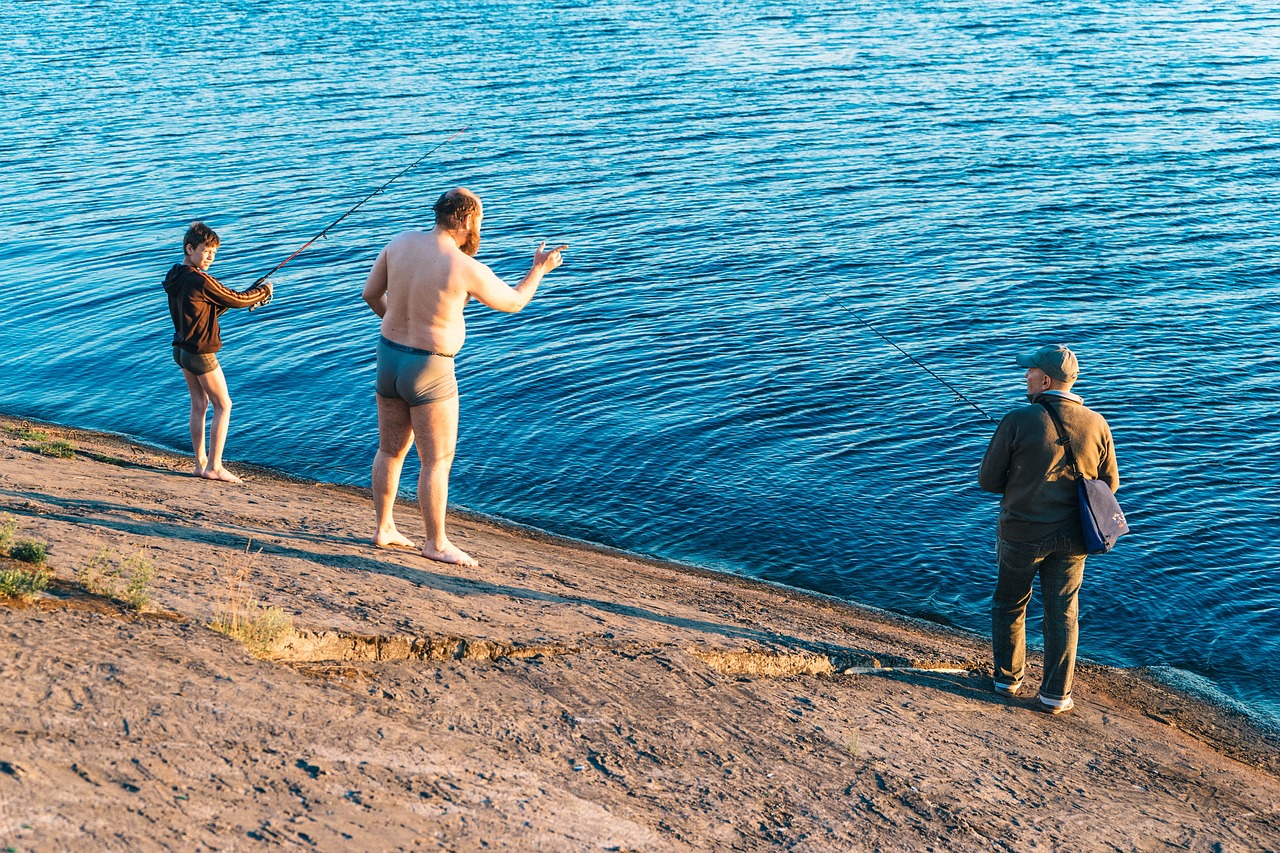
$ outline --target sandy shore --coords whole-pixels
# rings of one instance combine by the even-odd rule
[[[0,605],[4,718],[0,749],[0,848],[19,850],[235,850],[274,847],[329,850],[1073,850],[1280,850],[1280,741],[1240,717],[1180,695],[1137,673],[1082,666],[1073,713],[1055,719],[989,693],[989,652],[982,638],[771,586],[631,557],[468,517],[454,518],[455,541],[483,562],[465,571],[367,545],[372,508],[361,490],[301,482],[250,468],[241,487],[189,477],[190,460],[101,434],[40,426],[76,446],[71,460],[42,456],[0,419],[0,511],[16,519],[19,535],[45,540],[58,581],[34,603]],[[228,601],[234,574],[247,574],[247,593],[290,614],[294,626],[262,658],[207,626]],[[142,552],[154,565],[150,610],[140,613],[79,588],[76,574],[105,546],[121,557]],[[421,533],[414,510],[399,511],[402,531]]]

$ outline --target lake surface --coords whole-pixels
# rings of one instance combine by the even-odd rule
[[[187,448],[185,385],[168,352],[172,331],[160,285],[190,220],[204,219],[223,237],[214,275],[241,290],[429,148],[470,127],[284,268],[269,308],[224,316],[222,360],[236,404],[228,455],[324,480],[366,485],[377,433],[372,388],[377,319],[359,297],[372,258],[400,230],[430,226],[430,204],[445,187],[469,185],[487,202],[481,259],[515,283],[541,238],[570,243],[565,263],[519,316],[468,308],[470,339],[457,361],[464,412],[451,496],[458,505],[589,540],[827,593],[987,633],[998,499],[976,489],[976,468],[996,419],[1025,400],[1015,353],[1045,343],[1068,343],[1081,357],[1080,394],[1112,423],[1132,532],[1111,554],[1089,559],[1081,601],[1081,655],[1114,665],[1152,667],[1280,720],[1280,193],[1280,17],[1270,4],[1016,2],[610,3],[522,2],[321,4],[284,1],[211,6],[12,3],[0,21],[0,284],[0,410]],[[959,397],[875,334],[886,337],[964,394]]]

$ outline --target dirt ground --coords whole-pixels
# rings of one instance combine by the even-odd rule
[[[74,443],[74,459],[44,456],[16,419],[0,417],[0,511],[15,519],[18,536],[44,540],[57,579],[35,602],[0,605],[0,850],[516,850],[1193,851],[1280,850],[1280,739],[1239,716],[1183,696],[1136,672],[1081,666],[1072,713],[1055,718],[1033,711],[1035,671],[1026,698],[1002,700],[989,691],[990,661],[984,638],[764,584],[637,558],[471,517],[453,517],[454,541],[481,560],[479,569],[462,569],[367,545],[373,517],[367,493],[250,470],[241,486],[190,477],[190,460],[114,437],[39,424],[31,426]],[[155,568],[142,612],[85,590],[83,574],[103,550],[116,561],[139,556]],[[293,621],[257,655],[209,625],[252,598]],[[415,509],[397,509],[403,532],[421,534]]]

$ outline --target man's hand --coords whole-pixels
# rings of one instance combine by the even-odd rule
[[[476,262],[469,265],[472,281],[468,286],[468,294],[491,308],[512,314],[523,309],[533,297],[544,275],[560,266],[563,262],[561,253],[568,245],[561,245],[547,252],[544,240],[536,250],[532,266],[521,282],[513,288],[507,285],[482,263]]]
[[[558,268],[563,262],[561,252],[569,247],[561,245],[549,251],[544,251],[546,242],[542,241],[539,247],[535,252],[533,267],[544,274]]]

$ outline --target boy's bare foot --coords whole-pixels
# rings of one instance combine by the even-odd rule
[[[200,475],[202,478],[238,484],[243,482],[240,478],[231,473],[224,468],[213,468],[204,470]]]
[[[376,532],[373,538],[374,547],[385,548],[397,547],[404,548],[417,548],[416,543],[406,537],[394,528],[387,531],[380,530]]]
[[[425,558],[445,563],[459,565],[467,567],[478,567],[479,563],[472,557],[450,543],[442,549],[438,550],[423,548],[421,553]]]

